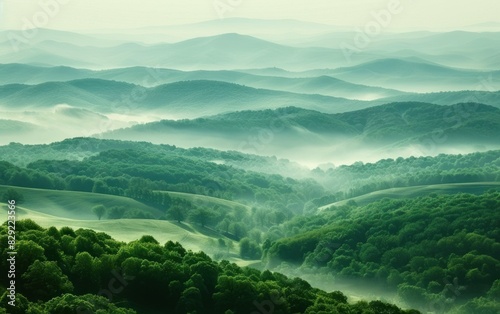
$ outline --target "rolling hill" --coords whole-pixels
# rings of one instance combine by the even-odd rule
[[[40,135],[47,131],[44,128],[32,123],[20,120],[14,120],[9,113],[4,115],[11,118],[10,120],[0,119],[0,144],[7,144],[13,142],[28,142],[32,139],[35,134]],[[0,116],[5,114],[0,110]]]
[[[500,77],[500,71],[480,71],[456,69],[426,62],[422,62],[408,61],[400,59],[381,59],[350,67],[336,69],[330,72],[332,76],[355,83],[362,84],[369,84],[374,85],[373,82],[377,82],[376,85],[381,87],[392,88],[409,92],[432,92],[466,90],[479,90],[494,91],[500,89],[500,85],[497,83]],[[487,80],[487,86],[483,81]]]
[[[159,68],[133,67],[95,71],[65,67],[40,67],[21,64],[0,64],[0,83],[6,85],[1,89],[4,95],[24,89],[23,85],[16,84],[42,85],[49,82],[66,82],[78,86],[72,81],[86,82],[90,85],[96,84],[94,88],[102,86],[103,91],[121,89],[121,93],[128,93],[126,89],[134,88],[137,94],[144,93],[141,87],[153,88],[161,85],[189,81],[217,81],[236,84],[254,88],[305,94],[313,94],[362,100],[372,100],[374,104],[379,104],[397,101],[420,101],[446,105],[462,102],[475,101],[499,107],[497,92],[493,74],[497,76],[496,72],[485,72],[447,68],[420,60],[409,61],[405,60],[389,59],[349,68],[342,68],[334,70],[314,70],[306,72],[288,72],[277,68],[229,71],[183,71]],[[419,77],[433,83],[427,83],[430,87],[418,91],[426,93],[406,93],[396,90],[370,86],[379,84],[384,85],[385,79],[391,80],[402,75],[405,79],[397,84],[415,81]],[[374,80],[366,81],[368,85],[356,84],[339,79],[333,76],[348,76],[350,80],[357,80],[359,75],[364,76],[367,72]],[[429,91],[442,90],[439,86],[448,81],[463,81],[451,89],[463,88],[467,90],[428,93]],[[141,86],[129,86],[117,87],[118,83],[111,82],[117,81]],[[89,97],[81,96],[82,103]],[[106,100],[115,97],[107,95]],[[100,83],[96,80],[107,80]],[[87,81],[82,79],[95,79]],[[350,77],[353,72],[355,77]]]
[[[85,78],[91,78],[95,71],[61,66],[51,67],[46,67],[15,63],[11,64],[0,64],[0,85],[17,84],[25,84],[32,85],[56,81],[68,81]]]
[[[477,29],[469,31],[451,31],[433,32],[427,31],[391,32],[377,35],[377,40],[372,40],[365,50],[374,54],[379,58],[419,58],[446,66],[471,69],[479,69],[487,71],[500,69],[497,59],[491,58],[493,53],[500,44],[500,32],[493,30],[484,31]],[[310,36],[296,36],[284,42],[291,45],[303,47],[316,46],[314,47],[336,48],[345,43],[352,43],[357,33],[350,31],[344,32],[336,30],[332,30],[326,33],[317,33]]]
[[[374,192],[325,205],[318,208],[319,212],[327,209],[333,206],[341,206],[346,205],[349,201],[354,201],[356,205],[363,206],[386,198],[395,199],[400,199],[413,198],[427,196],[432,193],[439,194],[453,194],[460,193],[481,194],[491,189],[500,190],[500,182],[480,182],[476,183],[467,183],[447,184],[443,184],[419,186],[396,188],[387,189]]]
[[[308,175],[310,171],[305,167],[288,160],[240,153],[235,151],[228,152],[205,148],[200,147],[188,150],[178,147],[166,145],[156,145],[146,142],[122,141],[98,139],[94,138],[72,138],[60,142],[56,142],[46,145],[24,145],[17,143],[11,143],[8,145],[0,146],[0,155],[2,159],[18,166],[25,167],[29,164],[40,159],[45,160],[79,160],[96,155],[101,152],[112,150],[142,149],[146,151],[157,152],[167,155],[192,157],[202,160],[230,166],[235,168],[258,172],[273,173],[295,178],[302,178]]]
[[[97,219],[91,208],[97,205],[103,205],[108,208],[115,206],[121,206],[126,208],[130,211],[137,210],[155,217],[159,217],[165,214],[156,208],[127,197],[95,193],[71,191],[65,191],[41,189],[18,187],[13,187],[26,197],[22,204],[23,207],[32,209],[37,212],[66,219],[81,220],[93,220]],[[167,191],[158,191],[156,192],[167,193],[171,198],[186,200],[195,205],[219,208],[223,208],[229,210],[250,210],[249,206],[237,202],[204,195]],[[0,196],[11,186],[0,185]]]
[[[346,163],[354,156],[368,155],[378,159],[404,155],[437,154],[453,147],[458,153],[463,149],[468,152],[474,147],[480,150],[497,148],[499,144],[496,139],[500,136],[500,109],[494,107],[472,103],[449,106],[442,106],[425,103],[409,103],[395,103],[354,111],[336,114],[328,114],[292,107],[271,110],[238,112],[190,120],[165,120],[109,132],[102,134],[103,138],[118,139],[146,140],[156,143],[167,143],[181,146],[192,145],[234,150],[290,158],[303,161],[312,157],[305,157],[306,152],[315,151],[314,159],[340,160]]]
[[[49,82],[36,85],[23,85],[15,84],[0,86],[0,103],[3,108],[19,109],[30,108],[45,108],[60,104],[65,104],[90,110],[100,113],[108,113],[115,112],[119,114],[139,113],[144,114],[149,112],[183,118],[217,114],[225,112],[240,110],[276,108],[291,105],[328,112],[341,112],[369,106],[369,102],[350,100],[342,98],[317,95],[310,95],[253,88],[240,85],[216,81],[185,81],[161,85],[149,88],[127,83],[97,79],[83,79],[66,82]]]
[[[220,69],[281,67],[291,70],[308,70],[314,68],[334,68],[347,65],[343,51],[339,48],[343,44],[351,44],[357,33],[337,27],[286,20],[274,21],[230,19],[223,21],[210,21],[193,25],[132,30],[127,35],[118,33],[82,34],[43,29],[39,30],[35,40],[19,45],[20,51],[13,51],[11,43],[7,39],[7,32],[0,32],[2,62],[13,62],[50,65],[85,66],[92,68],[135,66],[158,66],[182,69]],[[425,32],[409,32],[398,34],[383,34],[362,51],[354,53],[351,57],[352,65],[384,58],[420,58],[448,66],[487,69],[498,69],[498,65],[492,54],[500,41],[499,33],[492,32],[486,33],[456,31],[439,33]],[[17,36],[23,39],[21,32],[12,32]],[[196,49],[203,49],[206,53],[198,54]],[[149,58],[140,58],[146,54]]]
[[[74,85],[75,80],[71,82],[50,82],[37,85],[8,85],[0,86],[0,103],[5,108],[14,108],[18,109],[35,108],[45,108],[61,104],[69,104],[80,107],[90,109],[101,106],[105,110],[104,102],[110,101],[93,94],[91,91],[80,88]],[[101,81],[95,81],[95,87],[102,87]]]
[[[210,229],[187,223],[180,223],[162,220],[146,219],[107,219],[97,220],[96,215],[92,213],[91,208],[97,205],[104,205],[109,208],[115,206],[124,206],[128,211],[135,210],[140,210],[153,215],[161,214],[157,209],[153,208],[129,198],[102,194],[80,192],[47,190],[17,187],[12,187],[25,196],[25,201],[18,206],[16,214],[18,219],[33,219],[40,225],[45,227],[54,226],[59,227],[68,226],[75,229],[82,228],[90,229],[100,232],[106,232],[118,240],[127,242],[139,239],[146,233],[153,236],[162,243],[169,241],[179,242],[187,248],[196,251],[203,251],[209,254],[214,254],[220,251],[216,243],[216,239],[223,238],[227,241],[233,241]],[[189,200],[195,202],[200,201],[206,204],[214,204],[231,208],[246,208],[245,206],[234,202],[198,195],[171,192],[173,196]],[[230,250],[228,258],[232,261],[245,265],[253,261],[244,261],[236,257],[238,246],[234,241],[234,248]],[[11,187],[0,185],[0,195]],[[7,208],[4,204],[0,208]]]
[[[368,100],[393,96],[403,95],[404,93],[398,91],[350,83],[329,76],[309,77],[283,77],[276,73],[272,75],[258,75],[235,71],[183,71],[168,69],[135,67],[95,71],[65,67],[39,67],[21,64],[5,64],[0,66],[0,83],[5,85],[10,84],[38,84],[56,81],[69,81],[88,78],[118,81],[149,87],[181,81],[208,80],[239,84],[250,87],[284,91],[307,94],[317,94],[354,99]]]
[[[30,45],[41,42],[51,40],[70,43],[76,45],[90,45],[100,47],[113,46],[122,42],[118,40],[102,39],[97,36],[68,31],[44,28],[37,28],[29,32],[22,30],[4,30],[0,31],[0,42],[5,42],[11,44],[11,39],[15,41],[14,47],[17,43],[21,49],[30,47]],[[26,34],[32,35],[29,39],[29,43],[27,43]]]
[[[322,33],[333,29],[338,30],[346,27],[326,25],[318,23],[301,21],[290,19],[272,19],[274,20],[224,16],[224,18],[189,24],[170,26],[146,27],[136,31],[142,35],[141,40],[145,40],[154,42],[163,40],[159,35],[168,36],[173,36],[179,39],[188,36],[210,36],[231,32],[249,35],[270,40],[282,40],[285,38],[296,38],[299,34],[303,36],[318,32]]]
[[[381,103],[397,102],[416,101],[436,104],[441,105],[451,105],[459,103],[476,102],[492,106],[500,109],[500,91],[449,91],[447,92],[427,93],[402,95],[398,96],[385,98],[374,101],[374,103],[380,102]]]
[[[22,204],[23,207],[33,210],[37,212],[66,219],[79,220],[97,220],[96,216],[91,209],[97,205],[103,205],[107,207],[118,206],[123,206],[130,210],[136,209],[157,217],[162,213],[157,209],[146,205],[129,198],[117,196],[101,194],[69,191],[62,191],[39,189],[15,187],[15,189],[25,196],[25,200]],[[10,186],[0,185],[0,193],[3,194]]]
[[[41,226],[46,228],[53,226],[58,228],[65,227],[69,227],[75,229],[91,229],[97,232],[104,232],[110,235],[118,241],[128,242],[140,239],[145,234],[151,235],[161,243],[169,241],[178,242],[188,249],[195,251],[203,251],[211,255],[221,252],[216,243],[217,239],[222,238],[227,242],[232,240],[211,232],[186,223],[179,224],[172,222],[160,220],[141,219],[95,220],[79,220],[60,217],[39,212],[22,205],[17,208],[17,215],[18,219],[31,219]],[[237,257],[238,244],[235,242],[233,247],[230,251],[224,250],[225,258],[241,266],[246,266],[256,261],[244,260]],[[7,208],[4,204],[0,208]]]

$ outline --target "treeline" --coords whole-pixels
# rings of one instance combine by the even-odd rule
[[[375,163],[357,162],[351,165],[308,171],[291,162],[270,157],[255,156],[232,151],[226,152],[203,148],[184,149],[166,145],[154,145],[150,143],[95,139],[91,138],[75,138],[48,145],[28,145],[14,144],[0,147],[1,159],[18,166],[28,167],[39,172],[25,174],[17,167],[18,174],[0,178],[4,182],[26,183],[22,186],[63,189],[73,189],[125,196],[128,189],[165,189],[261,203],[274,201],[287,206],[293,203],[307,203],[306,211],[340,200],[388,188],[447,183],[500,181],[500,150],[462,155],[440,155],[433,157],[413,157],[381,160]],[[121,174],[117,173],[117,167],[103,170],[103,166],[113,162],[127,170]],[[287,179],[287,177],[312,178],[308,180]],[[130,162],[137,162],[140,166],[136,170]],[[135,183],[129,184],[132,178],[140,178]],[[132,156],[131,152],[136,152],[140,158]],[[285,193],[291,188],[293,193]],[[278,172],[282,175],[271,175]]]
[[[22,168],[5,161],[0,161],[0,184],[7,185],[11,185],[25,187],[48,189],[63,190],[68,188],[67,182],[59,175],[37,170]]]
[[[95,218],[112,219],[131,218],[173,220],[180,222],[190,222],[213,230],[236,241],[249,242],[249,250],[244,250],[242,256],[251,259],[260,259],[260,246],[263,240],[262,234],[272,227],[280,224],[290,219],[302,210],[303,204],[301,200],[293,203],[293,197],[286,203],[280,203],[275,201],[262,203],[250,208],[236,203],[219,203],[195,196],[191,198],[170,197],[169,193],[156,190],[162,188],[149,180],[138,178],[127,179],[127,176],[114,177],[105,177],[101,180],[95,180],[85,176],[69,175],[65,178],[46,171],[20,168],[4,162],[0,162],[0,184],[7,185],[15,185],[23,187],[49,189],[59,189],[123,195],[157,208],[158,212],[154,214],[144,210],[127,208],[113,205],[105,207],[103,213]],[[44,176],[44,180],[33,180]],[[111,189],[118,187],[118,192]],[[12,190],[19,193],[15,188],[6,191]],[[51,163],[41,161],[46,165]],[[16,177],[23,179],[17,181]]]
[[[264,247],[264,261],[268,267],[275,268],[283,262],[298,266],[305,272],[332,274],[339,279],[362,279],[394,291],[411,307],[428,309],[427,305],[437,303],[447,310],[453,309],[458,313],[498,313],[500,309],[500,281],[498,277],[500,270],[500,236],[498,225],[500,218],[500,191],[491,191],[482,195],[459,194],[438,196],[434,194],[427,197],[404,200],[393,200],[385,199],[362,207],[350,206],[332,207],[320,215],[307,217],[297,217],[267,233],[269,240]]]
[[[266,313],[329,313],[359,313],[372,314],[389,313],[393,314],[406,313],[419,314],[414,310],[402,310],[395,306],[380,301],[348,303],[345,295],[338,291],[329,293],[313,288],[305,281],[298,278],[289,278],[281,274],[239,267],[226,261],[215,262],[202,252],[198,253],[187,251],[178,243],[168,242],[161,246],[152,236],[144,236],[139,240],[128,243],[117,242],[106,234],[82,229],[74,230],[68,227],[44,229],[31,220],[17,221],[16,268],[16,308],[7,304],[9,283],[4,275],[0,289],[0,313],[50,313],[54,314],[71,313],[137,313],[152,312],[213,314]],[[8,228],[5,222],[0,228],[0,241],[7,242]],[[2,269],[7,269],[7,249],[2,249]]]
[[[320,195],[324,192],[320,185],[311,180],[295,180],[277,175],[270,175],[252,172],[210,162],[191,157],[172,156],[159,153],[131,149],[129,150],[109,150],[80,161],[37,161],[28,165],[28,169],[36,170],[54,174],[64,178],[71,189],[90,192],[98,187],[101,191],[119,195],[125,195],[139,193],[143,190],[166,190],[206,195],[229,199],[236,199],[251,202],[258,202],[262,204],[273,202],[278,202],[286,204],[290,202],[304,202],[311,197]]]
[[[193,157],[176,156],[145,150],[123,149],[125,150],[108,150],[80,161],[72,160],[39,160],[31,163],[24,169],[5,162],[0,163],[0,184],[49,189],[59,189],[110,194],[130,197],[164,206],[163,196],[153,191],[166,190],[206,195],[233,200],[239,200],[250,204],[258,203],[262,206],[271,207],[276,204],[282,205],[296,213],[301,211],[306,201],[324,194],[324,189],[313,180],[296,180],[280,176],[246,171],[229,166],[220,165]]]
[[[127,218],[150,219],[173,220],[179,222],[189,222],[208,228],[234,240],[248,243],[248,250],[242,250],[242,257],[250,259],[260,259],[260,246],[263,241],[262,235],[270,228],[280,224],[290,219],[302,209],[300,203],[293,203],[288,206],[275,202],[268,206],[261,205],[249,207],[236,203],[220,203],[196,196],[189,198],[171,197],[168,192],[155,191],[153,187],[143,183],[147,180],[133,179],[129,181],[134,184],[131,188],[127,188],[124,192],[125,196],[130,197],[157,208],[157,213],[115,205],[106,206],[96,218],[101,219],[116,219]],[[32,175],[45,175],[48,179],[44,181],[49,183],[51,178],[61,181],[61,186],[71,190],[82,191],[81,186],[87,182],[89,178],[81,176],[69,176],[69,188],[59,177],[36,170],[19,168],[4,162],[0,162],[0,184],[13,185],[14,182],[9,180],[13,172],[17,175],[22,172],[23,181],[16,182],[18,186],[36,188],[55,189],[54,185],[39,185],[30,179]],[[24,198],[23,191],[13,188],[8,188],[5,193],[0,193],[1,198],[11,199],[6,194],[15,193]],[[97,193],[109,192],[109,190],[96,189],[94,185],[91,191]],[[124,186],[130,182],[123,179]],[[74,182],[79,182],[75,186]],[[25,196],[29,198],[29,193]]]
[[[144,151],[148,153],[158,153],[175,157],[185,157],[199,159],[205,161],[218,161],[235,168],[259,172],[279,174],[283,176],[291,176],[295,178],[303,177],[307,175],[308,169],[287,160],[241,153],[236,151],[223,151],[201,147],[185,149],[171,145],[142,142],[114,140],[109,140],[93,138],[73,138],[45,145],[23,145],[19,143],[11,143],[8,145],[0,146],[0,155],[2,160],[7,161],[17,166],[24,167],[35,161],[42,160],[80,160],[108,150],[123,150],[130,149]]]
[[[374,163],[367,163],[357,162],[351,165],[345,165],[324,170],[318,168],[313,170],[316,179],[324,185],[328,191],[336,191],[328,196],[317,199],[312,202],[316,208],[336,201],[361,195],[389,188],[439,184],[475,182],[500,182],[500,149],[495,151],[479,152],[462,155],[451,155],[443,154],[433,157],[415,157],[391,159],[384,159]]]
[[[359,110],[333,114],[328,114],[312,110],[295,107],[290,107],[252,111],[248,110],[189,120],[164,120],[143,125],[134,126],[130,129],[142,132],[167,132],[172,129],[205,132],[217,132],[229,134],[243,133],[252,129],[278,129],[286,133],[293,132],[294,128],[304,129],[308,132],[320,135],[340,135],[352,138],[357,136],[366,143],[383,145],[394,144],[400,142],[411,143],[418,143],[419,139],[433,134],[436,130],[436,117],[449,117],[439,121],[442,130],[447,139],[459,143],[464,143],[462,138],[466,138],[473,142],[493,143],[492,138],[500,134],[500,110],[492,106],[476,103],[463,103],[447,106],[443,106],[422,102],[394,102]],[[467,128],[455,119],[450,118],[450,113],[468,112]]]

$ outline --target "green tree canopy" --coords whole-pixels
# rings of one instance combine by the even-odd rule
[[[101,219],[106,212],[106,207],[102,205],[97,205],[92,208],[92,212],[97,216],[100,221]]]

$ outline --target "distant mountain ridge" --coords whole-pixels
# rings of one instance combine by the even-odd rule
[[[49,40],[34,42],[32,46],[22,46],[19,51],[13,51],[8,42],[0,45],[0,59],[4,63],[31,63],[51,65],[79,66],[84,65],[89,68],[144,66],[166,67],[187,70],[199,69],[214,70],[241,68],[270,67],[277,66],[291,69],[304,70],[312,68],[335,67],[345,62],[345,57],[339,49],[315,48],[302,48],[282,45],[245,35],[231,33],[211,36],[194,38],[174,43],[162,43],[149,45],[136,43],[119,44],[109,47],[86,45],[77,45],[70,40],[66,41]],[[368,61],[368,55],[360,54],[358,59]]]
[[[26,63],[44,65],[82,66],[92,68],[100,68],[135,66],[150,66],[183,69],[203,69],[208,70],[225,69],[279,67],[289,70],[303,71],[315,68],[333,68],[349,66],[384,58],[419,58],[448,66],[487,69],[499,69],[497,48],[500,43],[500,32],[445,32],[441,33],[423,32],[395,33],[381,35],[366,48],[352,54],[347,59],[342,45],[351,44],[357,33],[353,30],[325,25],[306,23],[298,21],[281,21],[225,19],[222,21],[210,21],[202,23],[175,27],[127,30],[127,34],[113,33],[105,33],[83,34],[45,29],[38,29],[36,37],[28,43],[19,44],[14,48],[7,36],[23,37],[22,31],[0,31],[0,60],[4,63]],[[205,54],[200,54],[192,48],[204,49]]]
[[[138,67],[95,71],[65,67],[40,67],[18,64],[0,64],[0,84],[11,84],[15,83],[32,84],[38,84],[53,81],[64,81],[90,78],[120,81],[149,87],[181,81],[204,80],[212,80],[238,84],[256,88],[261,88],[305,94],[316,94],[353,99],[369,100],[384,99],[376,104],[397,101],[416,101],[433,102],[437,104],[451,104],[459,102],[476,101],[496,106],[500,106],[498,99],[494,94],[500,87],[495,85],[497,72],[486,72],[456,69],[430,64],[423,64],[401,60],[388,59],[366,64],[368,68],[373,68],[367,75],[375,78],[366,85],[355,84],[349,82],[363,76],[363,71],[367,71],[364,65],[333,70],[313,70],[305,72],[288,72],[278,68],[228,71],[192,71],[188,72],[169,69]],[[404,67],[421,67],[425,76],[433,76],[431,69],[437,69],[461,84],[466,90],[460,91],[433,93],[405,93],[395,90],[369,86],[384,83],[384,78],[396,81],[399,75],[395,74],[389,77],[373,71],[406,71],[411,77],[416,71],[404,70]],[[435,85],[429,89],[437,89],[448,81],[439,75],[433,78]],[[384,70],[386,63],[395,63],[403,66],[403,70],[399,68]],[[336,76],[348,76],[348,81],[338,79]],[[398,84],[408,85],[403,78],[399,80],[403,82]],[[433,84],[432,80],[425,84],[429,85]],[[416,78],[409,77],[408,82]],[[451,102],[445,99],[452,97]]]
[[[94,111],[100,113],[113,113],[124,109],[128,112],[153,112],[167,114],[172,117],[189,118],[216,114],[233,111],[271,109],[289,106],[294,106],[329,113],[336,113],[357,110],[396,101],[419,101],[447,105],[462,102],[480,102],[500,108],[500,92],[467,91],[419,94],[399,94],[395,91],[356,85],[327,76],[301,79],[252,76],[235,72],[227,72],[229,77],[242,81],[249,80],[248,84],[263,85],[272,85],[276,90],[256,88],[221,81],[199,80],[177,81],[148,88],[135,84],[105,79],[85,78],[64,82],[47,82],[35,85],[16,84],[0,85],[0,108],[7,110],[18,108],[28,109],[47,108],[60,104],[65,104]],[[172,70],[164,70],[163,76],[175,78],[202,77],[206,74],[210,77],[224,76],[226,72],[180,72]],[[113,70],[102,72],[103,77],[116,77],[125,80],[129,72],[147,73],[149,69],[141,68],[134,68],[126,70]],[[355,97],[378,98],[384,93],[397,95],[366,101],[321,95],[322,91],[329,93]],[[57,69],[47,68],[50,73],[58,70],[79,75],[74,69],[62,67]],[[281,91],[282,89],[310,91],[310,94]],[[18,68],[12,65],[0,65],[0,69]],[[84,70],[82,76],[91,75],[96,72]],[[0,78],[7,77],[9,72],[1,71]],[[26,74],[32,66],[21,66]],[[44,77],[44,68],[33,68],[41,71],[39,75]],[[27,76],[18,73],[17,81]],[[319,94],[312,94],[313,89]],[[253,79],[260,80],[252,83]]]
[[[240,85],[217,81],[198,80],[177,82],[149,88],[127,83],[97,79],[81,79],[67,82],[49,82],[36,85],[24,85],[16,84],[0,86],[0,105],[4,108],[44,108],[60,104],[66,104],[91,110],[101,113],[125,111],[143,113],[149,111],[185,117],[193,117],[247,109],[257,109],[276,108],[292,105],[329,112],[340,112],[370,106],[368,102],[318,95],[309,95],[286,92],[252,88]]]
[[[234,83],[256,88],[261,88],[307,94],[319,94],[329,96],[368,100],[405,94],[400,91],[349,83],[345,81],[324,75],[316,77],[283,77],[276,75],[259,75],[235,71],[192,71],[188,72],[176,70],[140,67],[95,71],[65,67],[38,67],[20,64],[0,64],[0,84],[11,84],[15,83],[30,84],[38,84],[53,81],[67,81],[86,78],[113,80],[136,84],[149,87],[181,81],[204,80],[210,80]]]
[[[500,71],[484,71],[470,70],[447,67],[426,62],[420,62],[390,58],[388,59],[380,59],[349,67],[339,68],[332,70],[314,70],[309,72],[312,76],[325,75],[330,75],[340,79],[359,84],[367,84],[387,88],[391,88],[408,92],[434,92],[447,91],[470,90],[495,91],[500,89]]]

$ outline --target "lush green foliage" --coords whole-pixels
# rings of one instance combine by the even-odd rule
[[[279,160],[274,157],[267,157],[245,154],[234,151],[222,151],[206,148],[197,148],[185,149],[169,145],[156,145],[145,142],[141,142],[110,140],[104,140],[93,138],[74,138],[46,145],[24,145],[17,143],[11,143],[8,145],[0,146],[0,155],[3,161],[7,161],[17,166],[24,167],[35,161],[42,160],[82,160],[83,158],[93,156],[101,152],[112,150],[122,150],[131,149],[143,151],[149,153],[160,153],[168,156],[177,157],[187,157],[199,159],[206,161],[220,161],[227,165],[241,169],[269,173],[273,173],[295,177],[293,176],[298,175],[302,176],[306,174],[306,169],[294,163],[287,160]]]
[[[267,235],[274,241],[265,252],[265,260],[270,267],[276,267],[283,261],[301,266],[306,270],[329,273],[345,279],[358,278],[380,283],[390,289],[398,289],[399,296],[414,308],[438,300],[455,299],[462,303],[469,301],[483,304],[480,298],[498,298],[498,275],[500,271],[500,234],[498,226],[500,219],[500,192],[493,191],[478,196],[467,194],[433,196],[404,200],[384,200],[362,207],[351,206],[333,207],[318,216],[296,218],[273,230]]]
[[[17,222],[18,238],[18,274],[22,274],[17,283],[18,301],[16,311],[20,313],[69,313],[74,311],[104,313],[166,312],[175,313],[245,313],[269,311],[275,313],[363,313],[371,314],[388,313],[419,313],[415,311],[403,311],[392,305],[378,301],[349,304],[346,297],[340,292],[329,293],[313,288],[306,282],[297,278],[291,279],[280,274],[239,267],[226,261],[214,262],[206,254],[187,251],[178,243],[168,242],[161,246],[152,236],[144,236],[139,240],[126,244],[115,241],[105,234],[83,229],[73,230],[67,227],[59,229],[52,227],[45,230],[29,219]],[[0,241],[7,241],[7,227],[4,223],[0,229]],[[5,288],[1,288],[2,307],[7,308]],[[6,258],[2,258],[2,267],[6,266]],[[6,287],[5,276],[2,280],[2,286]],[[2,256],[7,256],[4,248]]]
[[[99,221],[106,212],[106,207],[102,205],[97,205],[92,208],[92,212],[98,217]]]
[[[271,167],[280,163],[276,160],[235,153],[201,149],[182,150],[171,146],[90,139],[75,139],[44,146],[27,146],[12,144],[1,148],[12,162],[16,149],[20,158],[17,163],[32,161],[26,169],[4,161],[0,163],[0,184],[51,189],[61,189],[127,196],[160,209],[162,216],[154,217],[141,212],[131,212],[122,206],[99,207],[94,211],[98,218],[157,218],[191,222],[239,242],[240,256],[244,259],[257,259],[262,256],[270,268],[284,262],[302,266],[304,271],[323,272],[342,278],[354,278],[375,281],[392,289],[411,307],[437,302],[449,308],[451,299],[456,311],[484,313],[493,308],[498,295],[498,256],[500,236],[494,224],[498,219],[498,192],[481,195],[434,196],[412,200],[384,200],[358,209],[352,200],[345,206],[332,208],[317,216],[303,216],[299,214],[315,212],[316,207],[352,196],[391,187],[460,182],[499,181],[500,151],[494,151],[464,155],[441,155],[433,157],[386,159],[373,164],[358,163],[325,170],[316,169],[308,174],[314,179],[292,179],[278,175],[258,173],[231,166],[240,162],[244,164],[261,163]],[[21,240],[18,245],[24,261],[19,264],[29,288],[23,293],[31,302],[35,293],[41,301],[59,297],[79,303],[89,302],[84,295],[106,284],[101,271],[95,271],[95,278],[88,278],[89,269],[97,269],[103,265],[123,268],[125,260],[116,261],[116,254],[125,247],[102,235],[104,244],[100,244],[97,236],[81,236],[70,230],[59,238],[43,237],[36,226],[38,234]],[[194,311],[207,304],[214,307],[219,297],[209,286],[202,287],[200,278],[176,277],[166,288],[153,283],[154,291],[144,286],[133,288],[154,293],[176,291],[170,298],[175,298],[177,311],[184,312]],[[195,202],[177,195],[166,193],[166,190],[193,193],[238,200],[251,206],[230,207],[204,201]],[[291,295],[288,310],[300,303],[305,313],[335,312],[329,304],[314,298],[296,300]],[[265,302],[258,287],[221,278],[224,287],[240,287],[260,296],[254,300]],[[37,152],[42,156],[56,155],[60,149],[67,160],[30,160],[29,153]],[[47,293],[34,278],[34,273],[45,274],[55,294]],[[142,311],[138,296],[122,294],[123,303]],[[135,269],[134,276],[150,262],[131,260],[126,265]],[[163,269],[164,259],[154,259],[154,269]],[[93,306],[111,311],[97,300]],[[156,245],[152,239],[144,238],[148,245]],[[361,308],[379,305],[358,303]],[[164,278],[156,273],[146,278]],[[220,248],[227,245],[221,237]],[[252,275],[245,270],[241,274],[248,277]],[[132,254],[128,257],[145,259]],[[57,279],[48,273],[58,274]],[[223,164],[211,162],[223,160]],[[288,170],[294,165],[286,164]]]
[[[75,139],[52,145],[48,151],[59,149],[66,151],[99,152],[80,161],[74,160],[41,160],[32,162],[26,169],[4,162],[0,162],[0,184],[49,189],[60,189],[127,196],[162,210],[163,215],[154,217],[141,212],[131,213],[119,207],[112,206],[101,216],[109,219],[130,218],[157,218],[181,221],[188,220],[201,225],[219,229],[238,240],[247,235],[249,230],[258,225],[262,231],[271,226],[282,222],[295,214],[300,213],[308,200],[324,195],[324,189],[313,180],[300,180],[242,170],[229,166],[216,164],[205,160],[214,158],[214,154],[223,154],[225,159],[241,160],[246,155],[235,153],[225,153],[201,149],[183,150],[168,146],[157,146],[143,143],[135,144],[138,148],[130,150],[131,142],[103,141],[88,139]],[[259,204],[252,212],[248,212],[244,207],[233,209],[201,200],[195,202],[177,197],[170,197],[164,190],[204,194],[229,199],[236,199],[247,204]],[[6,146],[29,152],[37,152],[43,148],[37,147],[13,145]],[[122,149],[112,149],[115,145]],[[250,215],[256,217],[248,220]],[[241,221],[249,221],[244,225]]]
[[[342,199],[390,188],[423,185],[452,183],[500,181],[500,150],[480,152],[463,155],[449,155],[443,154],[433,157],[413,157],[381,160],[375,163],[367,163],[357,162],[351,165],[345,165],[325,170],[317,169],[313,170],[317,179],[330,189],[338,192],[313,201],[311,205],[316,207],[328,204]]]
[[[374,163],[357,162],[352,165],[318,169],[309,172],[288,161],[231,152],[223,152],[211,149],[195,148],[188,150],[166,145],[153,145],[148,143],[77,138],[47,145],[27,145],[13,144],[0,147],[2,159],[19,167],[4,163],[0,164],[0,183],[30,187],[57,189],[73,189],[123,195],[130,187],[132,178],[137,177],[146,180],[146,188],[165,188],[227,198],[264,202],[276,199],[281,204],[302,204],[310,199],[315,198],[305,209],[310,209],[343,199],[387,188],[446,183],[500,181],[500,150],[462,155],[439,155],[435,157],[418,157],[387,159]],[[138,170],[131,172],[129,165],[125,168],[129,173],[116,175],[115,165],[109,169],[101,169],[116,160],[120,166],[129,162],[139,163]],[[312,181],[285,179],[264,173],[278,173],[293,177],[312,177],[324,187]],[[287,195],[299,195],[287,203],[288,197],[278,197],[291,188],[293,192]],[[202,171],[198,173],[177,167],[189,167]],[[147,196],[139,193],[138,197],[151,198],[151,193]],[[225,165],[215,165],[212,161],[220,161]],[[18,168],[30,164],[30,169]],[[158,162],[152,162],[154,157],[159,157]],[[92,157],[82,162],[77,160]],[[258,174],[247,170],[257,170]],[[154,172],[161,167],[161,172]]]
[[[135,198],[153,201],[155,196],[150,193],[155,190],[167,190],[216,196],[221,198],[245,200],[251,202],[278,202],[283,204],[301,202],[324,193],[320,185],[310,180],[295,180],[279,176],[245,171],[231,167],[201,160],[200,158],[186,157],[129,149],[131,150],[109,150],[87,158],[82,161],[37,161],[28,165],[29,171],[48,173],[64,179],[67,189],[79,191],[95,192],[129,196]]]
[[[310,200],[305,209],[311,209],[343,199],[387,188],[446,183],[500,181],[500,151],[494,151],[464,155],[442,155],[430,157],[387,159],[374,163],[356,163],[352,165],[335,167],[324,170],[318,169],[308,172],[287,161],[232,152],[225,152],[200,148],[186,150],[166,145],[155,145],[144,143],[79,138],[48,145],[27,146],[15,144],[0,147],[3,160],[23,166],[30,163],[28,170],[5,162],[0,163],[0,184],[5,184],[40,188],[76,190],[129,196],[166,205],[161,196],[152,194],[152,189],[163,189],[209,195],[230,199],[237,199],[272,206],[279,204],[292,209],[293,213],[302,211],[303,204]],[[262,173],[287,173],[291,176],[309,176],[315,180],[295,180]],[[213,164],[214,160],[221,161],[224,165]],[[252,172],[247,169],[257,170],[261,173]]]

